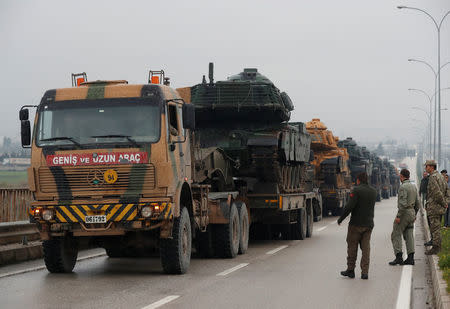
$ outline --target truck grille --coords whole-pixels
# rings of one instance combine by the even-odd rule
[[[49,193],[58,191],[58,187],[60,192],[67,188],[67,191],[76,192],[83,192],[88,191],[92,192],[119,193],[129,190],[142,190],[143,186],[146,189],[155,189],[155,169],[153,164],[143,164],[134,166],[121,166],[107,167],[103,166],[75,167],[57,167],[47,168],[42,167],[38,170],[40,190],[45,193]],[[103,175],[109,169],[114,170],[117,174],[117,179],[115,183],[109,184],[104,180]]]

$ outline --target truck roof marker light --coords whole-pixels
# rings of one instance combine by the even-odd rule
[[[82,76],[81,78],[78,78],[76,79],[77,87],[80,87],[81,84],[85,82],[85,80]]]
[[[159,76],[151,76],[151,83],[154,84],[159,84],[160,82]]]

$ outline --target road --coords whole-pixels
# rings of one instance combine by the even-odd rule
[[[156,308],[159,304],[164,308],[363,308],[395,308],[402,274],[402,266],[391,267],[386,263],[393,258],[390,239],[392,222],[396,212],[396,197],[376,204],[375,215],[375,226],[372,236],[371,267],[368,280],[361,280],[359,266],[357,266],[355,279],[342,278],[338,272],[346,268],[346,234],[348,219],[339,227],[335,217],[327,218],[315,224],[313,237],[302,241],[267,241],[251,242],[248,253],[233,259],[193,259],[188,274],[172,277],[162,273],[159,258],[136,259],[110,259],[103,255],[79,261],[73,274],[50,274],[44,269],[14,275],[10,273],[42,265],[42,260],[0,268],[0,298],[1,308],[146,308]],[[92,252],[97,255],[100,249]],[[2,278],[7,272],[11,275]]]

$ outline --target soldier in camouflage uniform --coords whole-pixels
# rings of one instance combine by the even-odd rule
[[[431,249],[425,252],[426,255],[430,255],[437,254],[441,248],[441,216],[445,213],[448,206],[448,195],[447,188],[448,186],[443,176],[436,171],[437,163],[433,160],[427,160],[425,164],[426,166],[426,171],[430,174],[427,189],[427,198],[426,207],[427,213],[430,223],[430,231],[432,236],[433,246]]]
[[[398,192],[398,210],[397,215],[393,224],[393,230],[391,236],[394,251],[396,258],[392,261],[388,263],[391,265],[414,265],[414,235],[413,231],[416,215],[420,207],[420,203],[416,187],[410,181],[410,172],[406,169],[402,169],[400,173],[400,179],[402,183]],[[405,240],[408,257],[404,262],[403,260],[402,243],[402,235]]]

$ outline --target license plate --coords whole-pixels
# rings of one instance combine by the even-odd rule
[[[94,216],[86,216],[85,219],[85,223],[106,223],[107,221],[106,215],[96,215]]]

